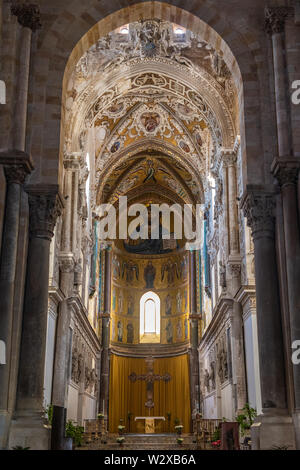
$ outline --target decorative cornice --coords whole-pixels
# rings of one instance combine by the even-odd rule
[[[288,15],[294,11],[291,7],[280,6],[278,7],[271,7],[265,8],[265,30],[267,34],[271,35],[281,33],[284,31],[285,21]]]
[[[16,16],[20,25],[29,28],[34,32],[41,28],[42,26],[40,19],[40,10],[38,5],[32,4],[27,4],[13,4],[11,7],[11,11],[12,15]]]
[[[26,188],[26,192],[28,193],[28,197],[30,212],[30,236],[34,238],[42,238],[51,241],[57,219],[62,213],[63,205],[58,193],[58,186],[53,187],[51,191],[47,191],[47,187],[43,188],[31,186]]]
[[[252,231],[252,235],[254,239],[263,232],[268,232],[269,236],[274,236],[275,226],[275,212],[276,202],[275,198],[276,190],[274,186],[269,188],[269,191],[261,187],[255,187],[248,186],[246,193],[242,198],[241,207],[247,220],[248,225]]]
[[[297,185],[298,181],[300,166],[300,159],[293,159],[295,158],[287,159],[278,159],[278,158],[273,161],[271,168],[272,173],[277,180],[281,188],[288,185]]]

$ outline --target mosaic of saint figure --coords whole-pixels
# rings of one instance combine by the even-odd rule
[[[123,311],[123,295],[121,291],[119,294],[118,305],[119,313],[120,315]]]
[[[179,318],[176,329],[177,335],[177,339],[179,342],[182,338],[182,326],[181,321]]]
[[[132,344],[134,340],[134,327],[132,323],[128,323],[127,326],[127,343]]]
[[[156,270],[152,263],[152,261],[149,261],[144,271],[144,279],[146,283],[146,288],[153,288],[154,286],[154,282],[156,274]]]
[[[170,294],[168,294],[165,301],[165,314],[167,315],[171,315],[172,313],[172,302]]]
[[[121,321],[118,321],[117,327],[118,335],[118,342],[122,342],[123,340],[123,326]]]
[[[180,291],[178,291],[176,297],[177,307],[177,311],[179,314],[182,310],[182,296]]]
[[[184,300],[185,308],[185,312],[187,311],[188,299],[187,290],[185,290],[184,293]]]
[[[134,300],[131,294],[130,296],[129,294],[128,301],[127,315],[133,315],[134,311]]]
[[[173,329],[172,322],[169,320],[165,329],[166,331],[166,335],[167,343],[171,344],[173,341]]]
[[[185,318],[184,325],[184,329],[185,339],[189,338],[188,337],[188,322],[187,318]]]

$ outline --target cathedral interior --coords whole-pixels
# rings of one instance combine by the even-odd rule
[[[300,107],[290,99],[294,81],[300,80],[300,2],[296,0],[258,1],[217,0],[157,2],[153,1],[20,1],[0,0],[0,275],[0,448],[28,447],[34,450],[67,449],[70,444],[66,430],[70,423],[84,428],[84,439],[99,433],[91,448],[98,449],[130,442],[130,435],[150,440],[155,435],[171,437],[181,428],[187,446],[206,438],[208,426],[234,423],[250,409],[254,417],[247,429],[252,449],[300,448],[300,353],[300,295],[300,199],[299,195]],[[193,246],[186,231],[177,238],[175,224],[183,207],[190,207],[191,224],[200,236]],[[175,207],[168,223],[160,216],[157,239],[151,239],[151,207]],[[101,223],[104,207],[113,207],[116,229],[104,240]],[[134,237],[134,214],[126,209],[134,205],[146,208],[146,218]],[[239,448],[244,435],[238,430]],[[125,224],[129,231],[119,237]]]

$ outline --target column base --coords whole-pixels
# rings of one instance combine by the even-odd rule
[[[300,450],[300,410],[295,410],[295,412],[293,414],[293,420],[295,432],[296,448],[298,450]]]
[[[251,432],[252,450],[269,450],[281,448],[286,448],[289,450],[293,450],[296,448],[295,443],[295,435],[293,421],[292,417],[287,414],[277,414],[274,410],[274,414],[261,415],[257,417],[251,428]]]
[[[7,447],[7,443],[8,439],[9,429],[11,418],[11,414],[10,412],[1,410],[0,413],[0,450],[5,450]]]
[[[30,415],[29,412],[23,415],[19,414],[11,421],[11,426],[9,440],[9,450],[16,446],[27,447],[31,450],[50,450],[50,441],[51,433],[49,428],[45,425],[45,421],[41,414],[41,413],[32,412]]]

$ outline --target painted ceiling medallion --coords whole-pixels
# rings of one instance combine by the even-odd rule
[[[186,116],[190,117],[194,112],[192,108],[185,104],[178,104],[177,109],[177,110],[181,116]]]
[[[121,144],[120,141],[116,141],[112,146],[111,149],[111,153],[113,153],[117,152],[120,148]]]
[[[190,153],[190,148],[182,139],[179,143],[180,148],[186,153]]]
[[[141,115],[141,120],[142,124],[148,133],[153,133],[160,124],[161,120],[160,117],[161,116],[157,113],[146,112]]]

